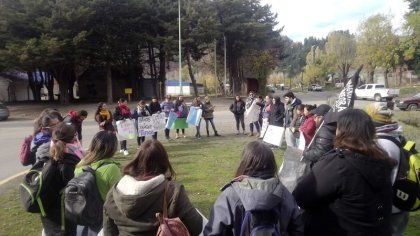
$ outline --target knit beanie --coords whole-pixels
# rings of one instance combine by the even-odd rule
[[[394,123],[392,120],[392,115],[393,115],[392,111],[388,109],[386,103],[380,102],[376,102],[374,103],[368,104],[365,108],[366,113],[370,116],[376,126],[380,126],[382,125]]]

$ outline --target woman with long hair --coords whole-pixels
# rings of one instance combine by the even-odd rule
[[[237,135],[241,134],[240,133],[239,125],[241,124],[242,129],[242,133],[245,134],[244,114],[245,112],[245,103],[241,98],[239,95],[236,95],[234,100],[232,104],[230,105],[229,109],[234,115],[236,123]]]
[[[182,185],[172,180],[176,175],[169,161],[168,155],[162,144],[159,141],[151,139],[144,142],[138,151],[135,158],[126,165],[123,170],[124,175],[118,183],[114,185],[108,194],[104,206],[104,235],[151,235],[155,236],[158,230],[159,222],[156,217],[157,212],[163,213],[163,203],[164,195],[166,194],[169,218],[179,217],[186,227],[191,235],[199,235],[202,229],[202,218],[191,203],[185,190]]]
[[[197,109],[202,109],[203,105],[203,104],[200,99],[200,97],[195,97],[192,102],[191,106],[196,108]],[[201,117],[197,126],[196,124],[196,132],[195,136],[197,139],[201,139],[200,129],[201,125]]]
[[[96,111],[95,112],[95,121],[98,123],[99,127],[100,130],[104,130],[113,132],[116,130],[115,129],[112,122],[113,121],[113,117],[111,112],[108,108],[106,103],[104,102],[100,102],[97,107]]]
[[[335,149],[323,156],[313,167],[310,173],[299,182],[293,193],[300,207],[305,210],[305,235],[391,235],[390,221],[392,202],[392,190],[390,174],[395,161],[389,158],[386,152],[379,147],[375,140],[375,128],[370,117],[362,110],[349,108],[341,112],[337,125],[336,136],[334,142]]]
[[[178,98],[174,103],[174,112],[176,112],[178,119],[183,121],[184,122],[180,122],[182,127],[183,126],[186,125],[186,120],[188,113],[188,107],[184,101],[184,97],[182,95],[178,97]],[[176,128],[176,137],[174,138],[178,139],[180,137],[179,134],[179,128]],[[186,137],[185,132],[185,128],[181,128],[182,135],[185,139]]]
[[[214,115],[213,116],[215,106],[213,105],[212,104],[209,96],[205,96],[203,106],[203,117],[206,123],[206,129],[207,137],[209,137],[210,136],[209,131],[209,123],[210,123],[212,127],[214,132],[214,136],[220,136],[217,131],[213,121]]]
[[[126,119],[131,119],[132,117],[130,110],[127,105],[128,103],[126,99],[124,98],[120,98],[114,112],[114,117],[115,121],[118,121]],[[121,141],[120,142],[120,152],[122,152],[126,157],[129,153],[128,154],[127,144],[127,140],[123,140]]]
[[[259,212],[265,216],[269,216],[270,220],[269,224],[276,225],[276,230],[282,234],[289,235],[303,235],[303,224],[300,212],[296,203],[292,195],[283,185],[277,175],[277,167],[273,152],[268,146],[257,141],[246,144],[242,153],[242,158],[236,171],[235,178],[221,189],[223,191],[216,201],[211,210],[209,221],[204,230],[204,235],[240,235],[241,231],[242,223],[247,212]]]
[[[149,109],[146,105],[146,103],[144,100],[140,100],[137,105],[136,109],[134,109],[132,116],[135,120],[135,124],[137,131],[137,139],[138,149],[145,140],[145,136],[140,136],[140,134],[138,128],[138,118],[151,116],[151,113]]]
[[[275,96],[272,100],[272,103],[270,107],[269,122],[270,125],[278,126],[280,127],[284,126],[284,122],[285,112],[284,103],[282,103],[279,96]]]
[[[83,160],[80,161],[76,167],[75,172],[75,176],[81,174],[86,166],[90,166],[95,172],[96,183],[103,202],[105,200],[108,192],[114,184],[118,182],[121,178],[120,164],[112,158],[116,152],[118,148],[118,142],[116,137],[114,133],[110,131],[98,131],[92,139],[91,143]],[[90,235],[98,233],[90,229],[89,229]],[[103,218],[102,214],[98,212],[98,217]]]
[[[62,122],[58,124],[52,134],[52,139],[50,151],[50,155],[51,161],[55,163],[57,172],[55,177],[51,182],[49,186],[48,191],[54,192],[50,196],[54,195],[53,199],[49,199],[48,206],[46,209],[46,217],[41,217],[41,221],[43,225],[45,235],[76,235],[76,225],[62,217],[63,211],[62,213],[61,191],[74,176],[75,167],[80,160],[81,156],[77,153],[75,153],[68,147],[77,141],[76,134],[76,130],[73,125]]]

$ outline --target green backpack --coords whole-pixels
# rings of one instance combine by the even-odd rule
[[[377,138],[385,139],[389,140],[395,143],[400,149],[400,160],[398,169],[397,176],[393,185],[393,204],[398,208],[405,211],[415,211],[420,209],[420,154],[415,148],[415,142],[410,140],[406,141],[404,137],[400,136],[400,141],[393,137],[389,136],[380,136]]]

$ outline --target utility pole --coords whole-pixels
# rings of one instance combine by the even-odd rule
[[[218,88],[218,84],[217,67],[217,40],[215,40],[214,51],[214,59],[215,57],[214,61],[215,79],[215,88],[216,98],[218,94],[218,92],[217,94]]]
[[[227,56],[226,47],[226,39],[225,35],[223,35],[224,39],[224,81],[225,85],[224,83],[225,96],[227,92],[226,91],[227,75],[227,67],[226,60]]]
[[[181,0],[178,0],[178,7],[179,25],[179,87],[180,95],[183,95],[182,82],[182,61],[181,38]]]

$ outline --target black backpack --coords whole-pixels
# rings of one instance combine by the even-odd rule
[[[246,211],[241,225],[241,229],[240,236],[281,236],[280,229],[280,224],[279,219],[280,215],[278,211],[273,209],[274,210],[260,210]]]
[[[57,188],[57,183],[56,179],[59,173],[58,164],[57,162],[53,160],[48,158],[48,159],[41,161],[36,162],[27,174],[25,175],[23,180],[19,187],[20,197],[21,203],[23,207],[27,212],[36,213],[40,213],[44,218],[47,214],[49,205],[50,206],[54,204],[51,204],[61,198],[59,197],[61,189]]]
[[[65,218],[79,225],[87,226],[97,232],[102,228],[103,210],[103,201],[96,183],[96,178],[95,171],[104,165],[108,164],[110,163],[103,163],[95,170],[88,166],[83,167],[83,172],[69,181],[64,190]]]

